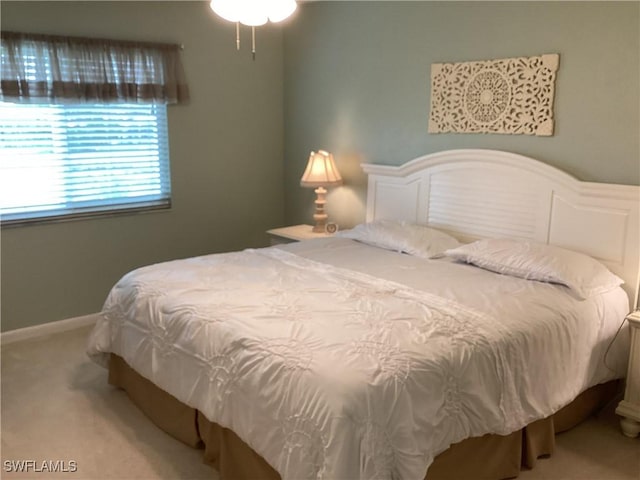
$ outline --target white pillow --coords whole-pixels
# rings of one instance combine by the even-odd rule
[[[445,250],[457,247],[461,244],[453,237],[445,233],[432,228],[403,221],[381,220],[358,225],[354,229],[339,232],[336,236],[353,239],[373,246],[405,253],[423,258],[432,258],[443,255]]]
[[[532,242],[507,239],[485,239],[450,250],[445,251],[445,255],[498,273],[534,280],[561,284],[570,288],[579,298],[584,299],[611,290],[625,282],[609,271],[604,265],[587,255],[555,246]]]

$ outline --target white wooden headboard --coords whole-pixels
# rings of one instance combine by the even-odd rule
[[[624,286],[634,306],[639,304],[637,296],[640,266],[640,187],[636,186],[582,182],[555,168],[529,157],[501,151],[464,149],[446,151],[423,156],[397,167],[363,163],[363,169],[368,175],[367,221],[382,219],[398,219],[435,227],[448,232],[463,241],[492,237],[521,238],[555,245],[586,253],[599,260],[626,282]]]

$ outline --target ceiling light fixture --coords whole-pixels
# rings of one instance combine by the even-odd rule
[[[296,0],[211,0],[210,7],[218,16],[228,21],[236,23],[236,44],[238,51],[240,47],[239,24],[250,26],[252,29],[252,55],[255,60],[255,27],[263,25],[270,21],[276,23],[284,20],[294,13],[297,7]]]

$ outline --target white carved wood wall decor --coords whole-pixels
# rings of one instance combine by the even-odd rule
[[[553,106],[556,73],[559,65],[559,54],[547,54],[539,56],[456,63],[436,63],[431,65],[431,105],[428,132],[433,133],[484,133],[523,134],[543,136],[552,136],[554,127]]]

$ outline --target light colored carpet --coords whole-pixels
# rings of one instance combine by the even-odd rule
[[[216,472],[202,463],[202,452],[182,444],[155,427],[129,400],[125,393],[108,385],[106,371],[88,360],[84,352],[89,329],[84,328],[32,340],[18,342],[3,347],[1,353],[2,479],[24,478],[125,479],[218,479]],[[640,439],[629,439],[621,435],[613,403],[599,415],[586,421],[571,431],[558,436],[556,452],[551,458],[540,459],[535,470],[521,472],[520,480],[640,480]],[[77,473],[22,473],[6,472],[7,462],[16,460],[53,461],[77,462]]]
[[[3,347],[1,352],[2,396],[1,404],[2,422],[2,479],[17,478],[134,479],[218,479],[217,474],[212,468],[202,463],[202,451],[191,448],[172,438],[153,425],[130,401],[125,393],[107,384],[107,371],[89,360],[84,351],[90,329],[82,328],[34,340],[18,342]],[[76,460],[78,469],[76,473],[58,474],[35,474],[25,475],[6,472],[5,460]]]

